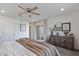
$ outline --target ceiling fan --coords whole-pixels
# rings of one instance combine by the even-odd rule
[[[19,5],[17,6],[23,10],[25,11],[23,13],[19,13],[19,17],[20,16],[23,14],[30,14],[29,17],[31,17],[31,14],[37,15],[41,15],[39,13],[33,12],[39,8],[36,6],[33,8],[25,8]]]

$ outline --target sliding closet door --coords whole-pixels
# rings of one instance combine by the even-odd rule
[[[44,26],[38,25],[36,27],[36,39],[42,39],[43,41],[44,37]]]
[[[47,39],[48,32],[47,34],[47,21],[43,21],[45,22],[39,23],[36,25],[36,37],[34,38],[38,39],[45,40]]]
[[[36,27],[36,39],[40,39],[40,26],[38,24]]]
[[[44,38],[44,26],[42,24],[40,27],[40,39],[43,40]]]

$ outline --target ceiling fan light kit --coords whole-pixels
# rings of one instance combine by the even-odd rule
[[[28,13],[36,15],[41,15],[39,13],[33,12],[39,8],[36,6],[33,8],[25,8],[19,5],[17,6],[22,9],[24,9],[22,10],[26,13],[18,13],[21,14],[30,14]]]

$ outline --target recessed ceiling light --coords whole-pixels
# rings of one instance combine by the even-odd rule
[[[2,13],[6,12],[4,11],[6,10],[1,10]]]
[[[61,8],[60,11],[64,11],[64,8]]]

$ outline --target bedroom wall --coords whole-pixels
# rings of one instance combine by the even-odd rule
[[[11,40],[13,40],[24,37],[29,37],[29,23],[23,20],[19,20],[8,17],[4,16],[0,16],[0,41]],[[24,32],[20,32],[20,24],[26,24],[26,31]]]
[[[71,33],[74,33],[75,38],[74,42],[76,50],[77,49],[79,49],[79,11],[77,12],[73,12],[75,13],[68,14],[61,16],[56,17],[49,19],[48,20],[48,24],[47,22],[48,28],[48,35],[50,35],[50,31],[49,28],[53,27],[55,24],[59,22],[60,23],[71,22]],[[64,35],[61,31],[60,34],[60,35]]]

